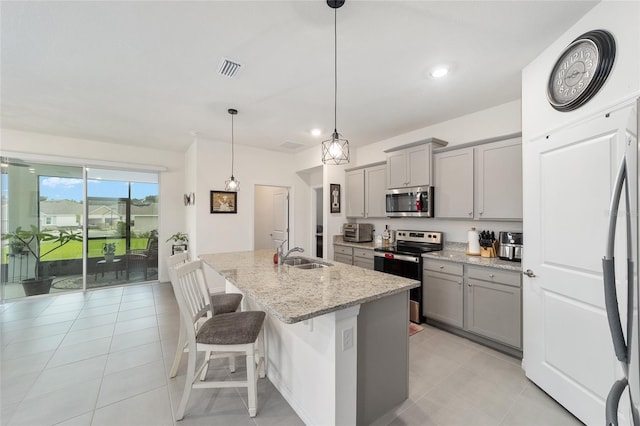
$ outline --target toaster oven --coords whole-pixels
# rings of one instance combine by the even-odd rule
[[[343,240],[349,242],[369,242],[373,240],[373,224],[359,223],[347,223],[343,225]]]

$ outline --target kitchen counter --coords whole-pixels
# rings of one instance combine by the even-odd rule
[[[522,272],[522,266],[520,262],[515,262],[503,260],[499,258],[487,258],[479,256],[474,256],[466,255],[465,251],[466,247],[466,243],[449,242],[445,244],[444,250],[433,252],[423,254],[423,258],[431,258],[469,264],[473,265],[490,267],[518,272]],[[337,235],[333,237],[333,244],[365,249],[374,249],[382,246],[371,242],[357,243],[344,241],[342,235]]]
[[[333,235],[333,245],[340,245],[364,249],[373,249],[379,247],[383,247],[380,245],[376,245],[374,241],[366,242],[360,242],[360,243],[344,241],[343,236],[341,235]]]
[[[258,250],[241,252],[199,255],[201,259],[226,279],[226,292],[243,293],[243,310],[263,310],[268,314],[265,322],[266,350],[266,368],[269,379],[305,423],[311,425],[350,425],[371,424],[407,399],[409,386],[409,348],[408,321],[409,290],[420,285],[421,282],[335,262],[329,267],[305,270],[286,265],[273,265],[273,250]],[[258,417],[262,403],[258,400]]]
[[[330,267],[304,270],[286,265],[273,265],[273,250],[251,251],[215,254],[204,254],[199,257],[241,291],[252,298],[263,309],[285,323],[291,324],[349,307],[359,305],[377,299],[400,293],[419,286],[421,282],[335,262]]]
[[[446,260],[473,265],[489,267],[519,272],[522,272],[522,266],[520,262],[515,262],[503,260],[497,257],[495,258],[489,258],[478,256],[474,256],[466,255],[465,251],[449,250],[445,249],[445,250],[423,254],[423,258],[430,258],[442,260]]]

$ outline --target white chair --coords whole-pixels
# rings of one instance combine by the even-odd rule
[[[212,312],[219,314],[228,313],[237,311],[243,298],[242,294],[228,293],[211,293],[211,302],[213,307]],[[181,316],[180,321],[179,336],[173,363],[169,375],[171,379],[176,376],[183,353],[187,350],[186,337]],[[188,252],[181,252],[173,255],[169,257],[167,263],[174,292],[175,288],[174,280],[175,276],[175,268],[189,262],[189,257]],[[235,372],[235,357],[229,356],[229,367],[231,372]],[[201,379],[204,380],[207,369],[205,368],[202,373]]]
[[[264,347],[263,328],[265,313],[261,311],[250,311],[221,314],[211,313],[210,295],[204,277],[202,261],[193,261],[177,267],[174,271],[175,277],[174,289],[184,327],[188,349],[188,358],[187,375],[183,395],[175,418],[180,421],[184,416],[187,404],[192,388],[215,388],[248,387],[248,410],[251,417],[256,416],[257,404],[257,378],[264,378]],[[230,352],[243,353],[246,357],[247,381],[197,381],[197,376],[208,365],[209,357],[205,356],[202,364],[196,369],[197,351],[205,352],[226,353]],[[197,321],[211,315],[200,327],[196,327]]]

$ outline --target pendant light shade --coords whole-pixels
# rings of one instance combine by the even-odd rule
[[[322,162],[325,164],[333,164],[337,165],[349,163],[350,159],[349,148],[349,143],[337,130],[337,9],[343,5],[345,0],[327,0],[327,4],[334,9],[334,129],[331,138],[322,142]]]
[[[231,168],[231,174],[230,178],[225,181],[225,191],[236,192],[240,190],[239,185],[240,187],[240,181],[236,180],[233,173],[234,159],[234,125],[233,127],[234,120],[234,116],[238,114],[238,111],[235,109],[228,109],[228,112],[231,116],[231,139],[232,145]]]

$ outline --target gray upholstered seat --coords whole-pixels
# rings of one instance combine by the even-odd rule
[[[206,321],[199,329],[196,335],[196,342],[204,344],[231,345],[236,344],[245,344],[255,342],[261,330],[265,317],[265,313],[261,311],[249,311],[247,312],[242,312],[222,314],[216,315]]]

